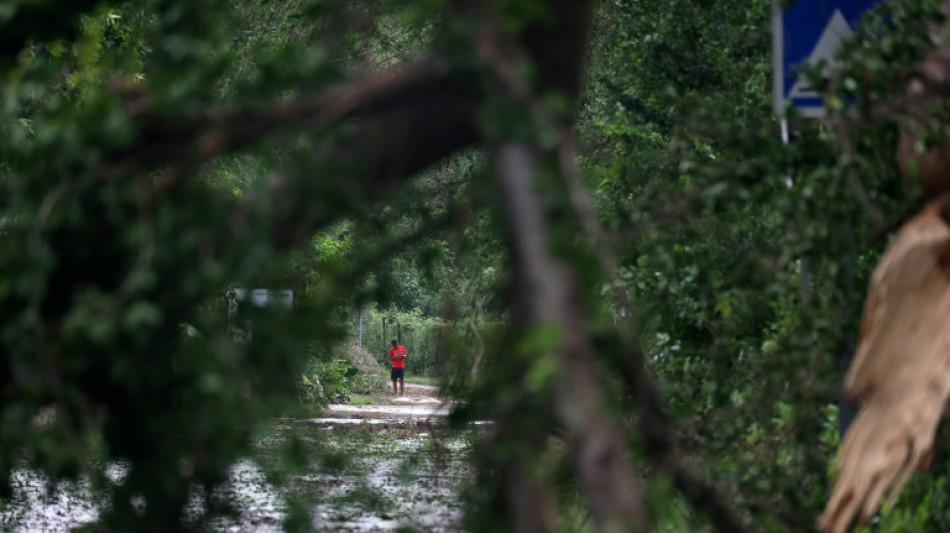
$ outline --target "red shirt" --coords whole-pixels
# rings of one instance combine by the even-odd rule
[[[392,368],[405,368],[405,356],[407,356],[407,352],[405,346],[401,345],[396,346],[398,347],[390,348],[388,353]],[[404,357],[396,357],[401,354]]]

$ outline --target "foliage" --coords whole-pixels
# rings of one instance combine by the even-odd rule
[[[408,355],[405,362],[408,373],[425,376],[438,370],[446,358],[444,342],[439,342],[445,335],[445,323],[436,317],[429,317],[416,310],[405,312],[398,311],[384,312],[374,309],[365,321],[363,339],[364,345],[373,352],[379,364],[389,366],[388,350],[391,346],[390,341],[396,339],[406,346]]]
[[[310,362],[308,370],[312,378],[312,382],[304,377],[304,385],[312,385],[315,395],[314,400],[324,403],[348,403],[352,387],[351,381],[359,374],[358,370],[351,366],[346,359],[335,359],[327,361],[319,361],[315,359]]]
[[[703,460],[715,479],[727,480],[738,490],[738,500],[757,516],[768,508],[774,519],[761,518],[764,530],[810,529],[801,512],[815,516],[823,505],[827,463],[837,442],[837,390],[840,362],[854,345],[864,286],[884,242],[867,240],[886,214],[897,212],[917,191],[902,188],[893,162],[879,154],[894,152],[894,124],[875,124],[853,133],[854,153],[842,153],[840,135],[825,124],[791,118],[794,142],[783,146],[770,110],[768,3],[612,2],[602,8],[581,131],[592,148],[584,162],[588,183],[597,189],[601,219],[626,240],[624,278],[642,320],[642,337],[672,410],[681,420],[685,448]],[[927,48],[920,21],[939,20],[933,5],[889,3],[887,16],[873,16],[866,24],[875,29],[844,48],[845,63],[832,89],[843,92],[830,105],[885,101],[904,89],[896,69],[918,62]],[[880,528],[935,529],[941,513],[933,505],[928,517],[897,512],[882,518]],[[912,526],[904,520],[935,520],[927,527]],[[866,190],[872,207],[859,199]]]
[[[377,362],[371,353],[366,350],[351,345],[346,350],[347,359],[350,366],[357,372],[350,377],[350,390],[357,394],[372,394],[387,390],[389,375]]]
[[[770,94],[770,1],[610,0],[597,6],[574,132],[581,147],[576,163],[620,259],[619,284],[610,282],[560,180],[549,114],[566,121],[565,94],[514,95],[475,41],[486,21],[448,2],[295,2],[144,0],[0,5],[0,458],[0,487],[24,464],[59,480],[85,476],[113,502],[99,525],[105,530],[168,531],[207,527],[220,513],[209,495],[274,420],[305,396],[323,404],[387,387],[385,350],[400,328],[410,374],[442,377],[445,389],[463,400],[452,423],[494,418],[503,429],[479,442],[467,524],[476,529],[504,528],[505,463],[530,444],[537,453],[519,462],[555,490],[564,529],[585,529],[590,508],[571,463],[569,424],[553,400],[570,369],[554,356],[565,332],[524,322],[515,284],[512,225],[498,178],[497,146],[514,138],[540,153],[534,190],[552,207],[550,248],[576,275],[578,313],[591,333],[605,408],[636,460],[658,465],[648,436],[629,431],[637,405],[620,385],[630,316],[677,429],[677,447],[760,531],[808,531],[826,496],[829,463],[839,439],[839,369],[853,343],[866,281],[883,247],[889,217],[917,201],[917,190],[901,185],[892,157],[899,116],[868,116],[867,109],[904,91],[903,73],[938,42],[939,1],[888,1],[844,49],[841,66],[825,84],[833,116],[821,123],[789,115],[793,142],[783,145]],[[398,114],[383,115],[380,129],[356,107],[341,114],[280,106],[346,100],[330,90],[366,75],[393,71],[427,55],[440,70],[464,74],[443,92],[472,99],[472,121],[488,150],[451,150],[435,165],[414,165],[411,129],[402,131]],[[873,531],[947,530],[946,449],[939,450],[934,474],[919,476]],[[719,527],[680,487],[650,470],[645,497],[657,531],[708,531]],[[222,295],[231,287],[292,288],[295,309],[249,309],[248,343],[233,343]],[[499,1],[498,30],[533,47],[556,2]],[[514,69],[532,89],[562,77],[555,67],[523,60]],[[202,486],[207,512],[194,524],[179,520],[193,486]],[[131,463],[131,473],[116,485],[103,484],[105,464]],[[300,460],[300,445],[290,439],[279,454],[288,470]],[[310,527],[305,503],[287,518],[287,529]],[[402,93],[368,108],[383,114],[398,106]],[[359,312],[364,311],[363,350],[356,348]],[[933,134],[943,133],[944,116],[934,112]],[[450,146],[445,138],[426,138],[426,148]],[[38,414],[51,412],[57,423],[35,424]],[[135,494],[148,501],[144,511],[128,503]],[[613,297],[618,286],[635,308]]]
[[[312,355],[304,364],[304,368],[298,388],[302,402],[315,402],[321,405],[332,403],[349,403],[354,395],[367,395],[386,391],[388,376],[374,359],[370,353],[355,346],[349,346],[344,353],[344,358],[329,358]]]

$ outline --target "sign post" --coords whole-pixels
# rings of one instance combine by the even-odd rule
[[[785,111],[787,105],[797,108],[805,117],[820,118],[826,116],[826,110],[821,96],[801,73],[801,66],[824,64],[824,75],[829,75],[836,64],[835,57],[842,41],[854,34],[855,28],[861,17],[881,0],[794,0],[784,9],[779,8],[779,0],[773,0],[773,98],[775,111],[781,118],[781,135],[784,143],[789,143],[789,131]],[[844,435],[857,414],[856,405],[845,402],[842,388],[839,400],[839,424],[841,435]],[[855,348],[850,342],[839,359],[839,365],[845,373],[852,360]],[[807,296],[808,285],[807,262],[800,261],[802,300]],[[794,184],[790,175],[787,180],[789,188]]]

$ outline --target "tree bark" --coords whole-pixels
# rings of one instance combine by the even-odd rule
[[[550,328],[562,336],[553,354],[536,354],[537,357],[555,356],[561,370],[553,391],[554,407],[564,428],[572,464],[591,509],[593,520],[605,531],[647,530],[639,491],[626,457],[626,449],[615,424],[610,423],[601,411],[603,403],[596,377],[595,360],[576,274],[570,264],[553,256],[548,247],[550,208],[536,191],[532,182],[538,167],[538,155],[530,145],[508,141],[494,149],[494,164],[505,195],[505,202],[513,261],[512,314],[522,327],[534,329]],[[532,513],[529,508],[518,513]]]

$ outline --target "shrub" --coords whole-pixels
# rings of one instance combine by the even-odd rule
[[[313,354],[306,364],[298,386],[298,395],[302,402],[314,402],[325,405],[331,403],[348,403],[352,394],[371,394],[384,391],[388,377],[384,367],[365,349],[351,345],[342,348],[337,352],[343,357],[336,357],[323,361]]]
[[[389,377],[384,366],[379,363],[368,350],[354,345],[348,345],[344,352],[350,366],[358,371],[349,381],[351,393],[360,394],[369,394],[385,391],[387,382]]]

